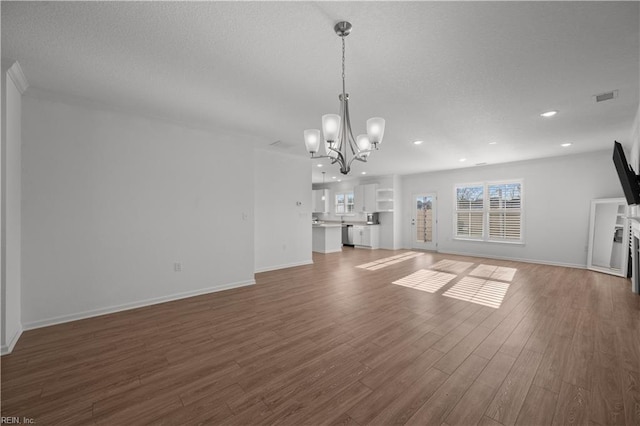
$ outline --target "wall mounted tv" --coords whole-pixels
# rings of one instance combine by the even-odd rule
[[[613,159],[628,205],[635,205],[640,204],[640,189],[639,176],[636,175],[626,158],[623,147],[619,142],[615,141],[614,144]]]

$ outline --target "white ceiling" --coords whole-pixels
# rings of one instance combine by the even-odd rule
[[[640,59],[639,2],[129,2],[2,2],[2,56],[18,60],[31,86],[30,91],[95,103],[202,128],[226,128],[247,133],[246,143],[304,156],[303,129],[320,127],[320,116],[339,109],[341,45],[332,25],[341,20],[349,20],[355,28],[346,41],[346,75],[354,133],[364,133],[366,118],[382,115],[387,121],[384,143],[366,164],[355,162],[353,176],[365,171],[370,175],[405,174],[553,156],[611,148],[614,139],[627,143],[639,100]],[[591,95],[618,89],[618,99],[596,104]],[[555,118],[541,119],[539,113],[553,109],[561,111]],[[323,160],[328,176],[339,176],[336,167]],[[322,180],[319,168],[314,167],[314,182]],[[418,147],[411,143],[418,138],[425,141]],[[559,146],[566,142],[574,144],[566,149]]]

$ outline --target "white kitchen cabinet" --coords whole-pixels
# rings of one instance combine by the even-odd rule
[[[375,249],[379,248],[379,225],[355,225],[353,228],[353,242],[354,246],[359,247]]]
[[[372,213],[377,211],[377,194],[378,184],[368,184],[364,185],[359,185],[354,188],[354,200],[355,212],[360,213]]]
[[[322,253],[330,253],[342,251],[342,226],[339,224],[321,224],[317,225],[312,225],[312,251]]]
[[[318,190],[313,190],[312,203],[312,213],[328,213],[330,208],[329,205],[329,189],[320,189]]]

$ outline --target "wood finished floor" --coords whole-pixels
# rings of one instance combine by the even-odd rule
[[[585,270],[428,253],[371,271],[357,266],[404,252],[346,249],[342,254],[314,255],[314,265],[258,274],[256,285],[25,332],[11,355],[1,357],[2,415],[34,418],[38,425],[61,424],[194,424],[385,425],[640,424],[640,297],[631,293],[628,280]],[[442,296],[479,265],[495,265],[517,269],[499,309]],[[434,294],[391,283],[446,259],[473,263]]]

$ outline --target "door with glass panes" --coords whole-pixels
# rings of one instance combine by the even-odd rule
[[[412,198],[412,247],[417,249],[430,250],[436,250],[437,246],[436,231],[436,208],[437,198],[435,193],[426,193],[422,194],[414,194]]]

